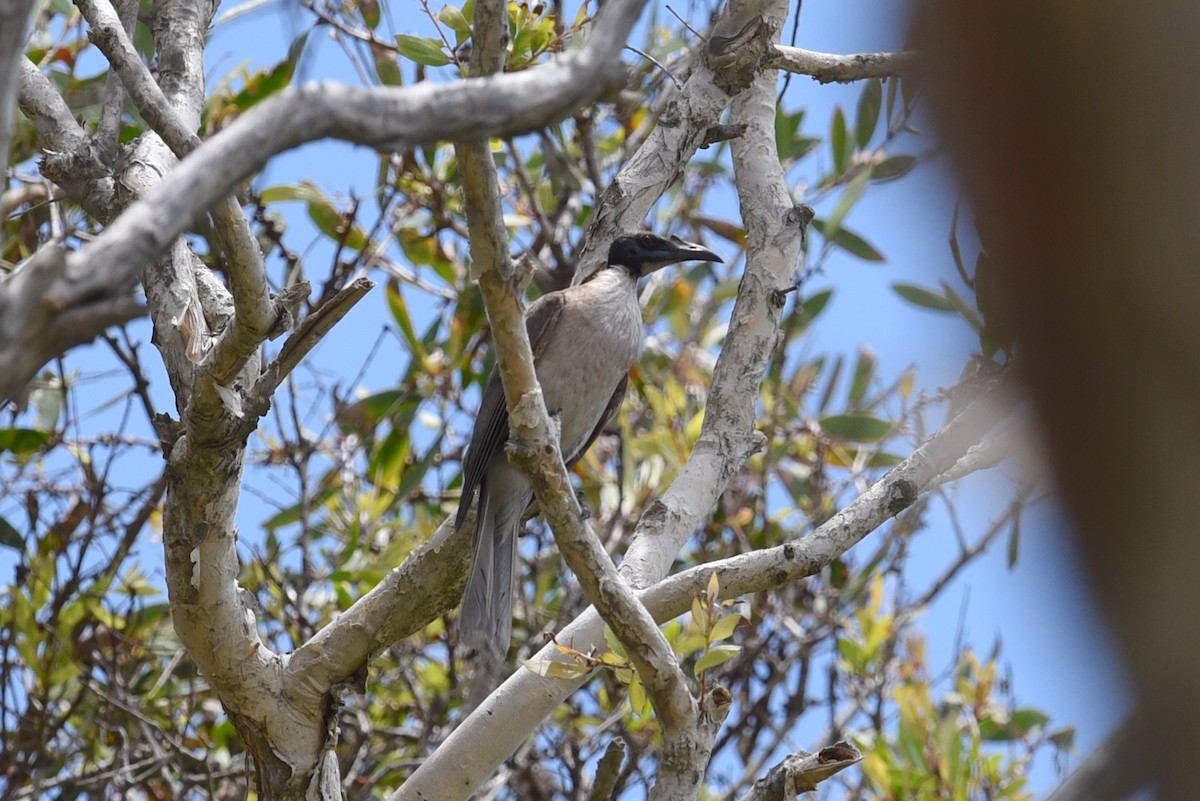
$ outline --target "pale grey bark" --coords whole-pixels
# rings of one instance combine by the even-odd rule
[[[21,318],[39,313],[50,318],[90,299],[127,296],[143,266],[156,260],[198,215],[278,153],[327,136],[383,148],[471,135],[504,135],[529,131],[559,119],[623,84],[626,76],[618,55],[645,0],[611,0],[597,19],[586,46],[577,53],[525,71],[450,84],[425,83],[403,88],[359,88],[321,82],[288,89],[248,112],[170,171],[172,179],[156,184],[119,216],[92,244],[68,257],[65,271],[39,283],[51,288],[39,311],[11,306],[12,328],[23,328]],[[170,14],[173,4],[164,4],[156,17],[172,46],[160,53],[161,87],[185,128],[195,129],[203,96],[203,81],[196,82],[205,27],[192,24],[203,16],[197,8],[182,7],[187,13]],[[60,99],[46,95],[49,84],[31,64],[23,68],[22,103],[38,104],[42,126],[62,122],[53,138],[71,137],[69,152],[78,160],[83,140],[68,136],[74,124]],[[0,366],[20,366],[21,371],[4,370],[0,378],[0,398],[7,398],[33,375],[7,338],[0,340]],[[59,324],[40,328],[38,353],[61,352]],[[164,175],[157,158],[148,168]],[[109,209],[109,203],[95,202],[95,211]]]
[[[232,269],[232,297],[176,238],[198,214],[220,201],[219,228],[240,228],[246,219],[225,196],[233,185],[279,151],[325,135],[375,145],[530,130],[591,101],[624,79],[616,56],[643,4],[637,0],[609,0],[583,52],[545,67],[457,84],[393,89],[350,89],[323,84],[293,89],[251,111],[172,170],[173,156],[157,136],[147,136],[120,186],[140,198],[91,245],[74,255],[46,248],[0,285],[0,321],[17,326],[42,313],[47,330],[83,308],[124,300],[145,264],[145,287],[185,428],[169,454],[174,478],[165,511],[168,579],[176,625],[255,754],[274,761],[258,768],[295,786],[314,774],[325,748],[327,691],[376,651],[454,605],[466,560],[466,537],[445,531],[291,657],[274,654],[261,643],[237,587],[236,533],[233,524],[245,439],[282,376],[321,332],[297,331],[292,357],[260,374],[257,350],[280,316],[252,253]],[[619,577],[607,576],[610,587],[660,583],[678,549],[763,438],[754,431],[754,407],[807,217],[789,202],[773,149],[773,92],[762,77],[733,107],[747,134],[735,147],[745,217],[751,233],[747,268],[696,450],[675,485],[644,515]],[[986,429],[977,405],[817,532],[784,546],[696,568],[659,584],[636,600],[618,591],[619,609],[661,620],[683,612],[717,569],[725,597],[810,575],[905,506]],[[596,258],[615,234],[638,224],[665,187],[677,178],[727,104],[739,81],[702,64],[659,122],[653,135],[598,205],[584,260]],[[466,797],[575,686],[521,670],[456,731],[402,788],[397,798]],[[143,83],[149,75],[137,59],[120,69],[135,101],[180,153],[190,148],[203,94],[202,41],[211,7],[202,1],[164,3],[159,22],[162,93]],[[672,732],[656,797],[693,798],[727,705],[717,692],[688,707],[678,694],[685,684],[674,675],[655,697]],[[75,157],[88,156],[89,142],[36,67],[23,62],[22,100],[45,135]],[[553,467],[559,489],[545,499],[544,511],[554,527],[587,542],[558,456]],[[750,40],[721,70],[755,74],[771,43],[759,30],[757,6],[737,30]],[[600,624],[590,611],[561,633],[578,648],[603,644]],[[671,652],[654,645],[630,649],[648,665],[671,666]],[[24,343],[32,357],[19,364],[18,376],[58,341]],[[99,25],[108,26],[106,0],[80,0]],[[535,409],[535,433],[547,431],[544,404],[527,394]],[[658,634],[647,618],[623,633],[628,638]],[[247,229],[221,236],[231,252],[249,239]],[[8,365],[10,329],[0,327],[0,368]],[[524,340],[524,327],[509,309],[510,336]],[[503,240],[490,243],[496,262],[508,260]],[[116,61],[126,43],[112,31]],[[106,199],[102,179],[86,190]],[[30,317],[12,301],[24,298],[31,304]],[[0,395],[6,394],[6,370],[0,369]],[[522,361],[532,375],[526,341]]]
[[[770,770],[766,776],[755,782],[749,791],[740,797],[739,801],[793,801],[802,793],[814,790],[820,782],[861,761],[862,757],[856,748],[843,741],[814,753],[803,751],[791,754]]]
[[[183,158],[202,143],[194,128],[184,123],[138,54],[125,30],[125,26],[108,0],[76,0],[76,4],[89,24],[89,39],[107,58],[144,119],[172,150],[178,158]]]
[[[666,578],[638,595],[657,621],[664,622],[688,611],[693,598],[703,593],[714,570],[718,574],[721,598],[735,598],[817,574],[886,521],[911,506],[921,494],[937,485],[937,480],[1012,411],[1013,395],[1003,386],[991,387],[909,456],[838,513],[812,532],[796,531],[792,540],[774,547],[697,566]],[[439,746],[392,797],[392,801],[419,801],[426,798],[464,799],[501,764],[556,707],[587,680],[548,679],[536,671],[523,669],[515,672]],[[604,624],[591,607],[556,634],[558,639],[582,651],[604,648]],[[553,643],[540,650],[531,661],[563,659]],[[393,607],[376,600],[375,613],[384,615]]]
[[[616,236],[639,227],[653,205],[668,187],[680,177],[685,166],[701,145],[706,143],[709,130],[718,123],[732,96],[749,85],[771,45],[773,30],[764,25],[749,30],[733,56],[719,65],[700,59],[677,96],[670,100],[652,131],[598,199],[579,254],[573,283],[578,284],[586,280],[604,260],[608,245]],[[764,0],[747,0],[731,5],[716,22],[718,27],[726,17],[758,17]],[[694,47],[701,50],[702,44],[696,41]]]
[[[7,184],[6,176],[8,165],[8,157],[12,142],[15,106],[19,66],[24,59],[23,52],[32,0],[0,0],[0,176],[5,179],[0,185],[1,192]]]
[[[40,170],[83,207],[87,213],[103,223],[113,218],[118,210],[114,182],[111,173],[66,104],[49,78],[26,57],[20,56],[19,65],[18,105],[27,118],[32,122],[45,155]]]
[[[847,54],[830,54],[777,44],[766,62],[766,66],[809,76],[822,83],[859,81],[871,78],[886,78],[897,77],[914,72],[920,66],[919,55],[914,52],[888,52]]]

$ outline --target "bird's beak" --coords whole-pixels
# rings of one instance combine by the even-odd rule
[[[646,275],[668,265],[686,261],[704,261],[724,263],[722,258],[710,250],[700,245],[683,240],[676,236],[672,236],[669,241],[664,241],[656,251],[648,256],[643,263],[642,276]]]

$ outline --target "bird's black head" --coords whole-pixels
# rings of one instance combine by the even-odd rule
[[[620,235],[615,239],[609,249],[608,267],[624,269],[637,279],[668,265],[689,260],[719,262],[724,262],[718,255],[699,245],[687,242],[674,236],[669,239],[647,232]]]

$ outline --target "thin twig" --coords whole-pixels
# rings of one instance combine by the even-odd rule
[[[634,52],[642,56],[651,62],[670,78],[677,89],[682,89],[682,83],[661,63],[654,57],[634,46],[626,44],[624,49]]]
[[[284,343],[279,354],[249,394],[248,402],[251,408],[264,410],[271,396],[279,385],[329,331],[340,320],[376,285],[368,278],[359,278],[338,292],[326,303],[307,317]]]

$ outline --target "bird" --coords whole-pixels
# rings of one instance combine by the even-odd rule
[[[615,416],[625,395],[629,372],[643,349],[644,329],[637,289],[638,280],[668,265],[686,261],[724,262],[715,252],[673,236],[666,238],[647,231],[619,235],[611,243],[606,263],[583,283],[540,296],[526,310],[525,321],[537,376],[548,411],[558,419],[561,455],[568,468],[577,462]],[[470,649],[497,655],[506,654],[510,643],[514,597],[517,587],[517,541],[524,514],[533,500],[533,488],[521,470],[509,462],[504,448],[509,436],[508,412],[498,367],[487,382],[464,459],[462,495],[456,517],[456,529],[462,528],[473,505],[477,505],[472,559],[459,620],[459,640]]]

